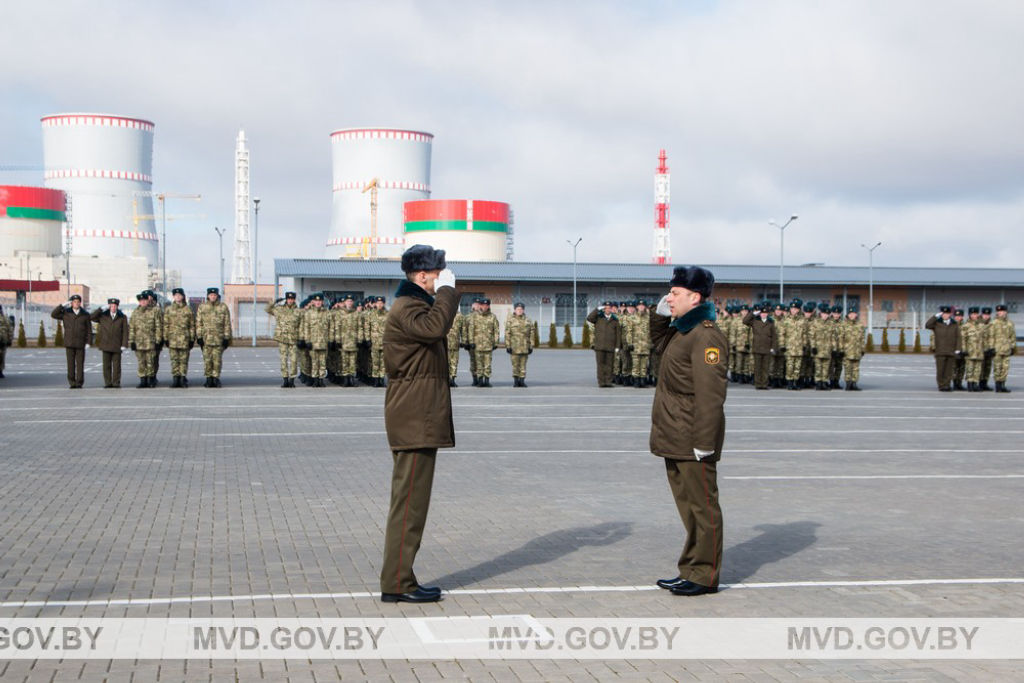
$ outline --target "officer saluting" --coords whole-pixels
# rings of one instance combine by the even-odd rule
[[[715,307],[709,300],[714,282],[713,273],[699,266],[675,267],[670,292],[659,303],[651,321],[652,342],[663,354],[653,403],[650,448],[653,454],[663,457],[671,490],[686,532],[686,539],[678,563],[679,574],[676,578],[658,580],[657,584],[676,595],[691,596],[717,592],[721,570],[723,546],[723,529],[716,478],[717,462],[721,456],[725,430],[724,406],[727,389],[727,339],[715,323]]]
[[[413,571],[414,560],[420,545],[430,501],[435,461],[438,448],[451,448],[455,445],[446,342],[446,338],[458,309],[459,301],[454,274],[446,269],[445,252],[425,245],[413,245],[402,254],[401,265],[407,279],[401,282],[383,334],[384,361],[388,379],[385,397],[385,425],[393,459],[392,488],[380,582],[383,602],[435,602],[441,598],[441,589],[420,586]]]

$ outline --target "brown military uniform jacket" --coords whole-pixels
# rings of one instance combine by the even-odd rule
[[[720,460],[725,431],[724,405],[727,391],[728,346],[726,337],[714,322],[714,308],[706,302],[676,321],[657,314],[651,315],[651,331],[654,348],[661,351],[662,356],[653,404],[650,449],[654,455],[677,460],[695,460],[694,449],[714,452],[703,460],[714,462]]]
[[[107,309],[97,309],[90,317],[91,321],[98,323],[99,335],[99,342],[97,346],[103,351],[114,353],[120,352],[121,348],[129,346],[129,322],[127,317],[121,310],[117,311],[115,316],[111,316]]]
[[[614,314],[607,318],[599,309],[595,309],[587,316],[586,320],[594,325],[594,333],[593,348],[597,351],[613,351],[622,348],[622,330],[620,322]]]
[[[90,315],[84,306],[80,307],[78,314],[74,313],[72,308],[66,307],[62,304],[58,304],[51,313],[51,318],[61,321],[63,326],[64,348],[82,348],[92,343],[92,329]]]
[[[951,318],[948,325],[942,322],[941,316],[932,316],[925,324],[926,329],[931,330],[933,334],[934,356],[952,356],[963,348],[961,327]]]
[[[772,318],[768,317],[766,321],[762,321],[759,315],[755,316],[752,312],[748,312],[741,322],[752,329],[752,339],[753,341],[751,351],[757,354],[767,354],[772,352],[776,348],[777,340],[777,333],[775,324]]]
[[[397,297],[388,317],[383,334],[383,353],[388,382],[385,397],[385,424],[390,448],[395,451],[454,447],[455,442],[449,379],[448,351],[446,337],[458,310],[459,296],[453,287],[441,287],[435,299],[410,281],[403,281],[398,288]]]

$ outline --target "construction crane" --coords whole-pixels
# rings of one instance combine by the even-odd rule
[[[181,214],[170,216],[166,215],[166,199],[183,199],[195,201],[200,201],[202,197],[198,194],[164,193],[149,191],[135,191],[133,195],[132,205],[133,209],[133,225],[137,226],[141,220],[153,220],[160,218],[162,223],[161,234],[161,268],[162,272],[161,287],[162,292],[166,297],[167,291],[166,256],[166,223],[168,219],[172,220],[176,218],[180,219],[188,217],[206,217],[198,214]],[[152,196],[160,202],[161,210],[160,215],[148,214],[137,214],[137,207],[139,196]]]
[[[371,223],[370,226],[370,258],[377,259],[377,227],[378,197],[379,179],[375,177],[363,188],[362,193],[370,192]]]

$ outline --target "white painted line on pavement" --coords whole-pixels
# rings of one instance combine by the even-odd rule
[[[44,600],[0,602],[0,608],[49,607],[142,606],[223,602],[246,602],[319,599],[343,599],[378,598],[380,594],[375,591],[351,591],[299,594],[286,593],[212,596],[182,596],[176,597],[79,600]],[[826,581],[760,582],[725,584],[719,586],[723,589],[823,588],[913,586],[1024,584],[1024,578],[961,578],[955,579],[842,580]],[[643,585],[605,586],[590,585],[551,587],[526,587],[459,589],[445,591],[445,595],[486,595],[552,593],[633,592],[660,590],[655,584]]]
[[[791,476],[775,475],[724,476],[723,479],[738,480],[848,480],[903,479],[954,479],[958,480],[967,479],[1024,479],[1024,474],[967,475],[963,474],[906,474],[902,475],[795,475]]]

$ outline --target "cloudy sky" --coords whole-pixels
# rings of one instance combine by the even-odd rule
[[[217,244],[212,225],[232,226],[233,138],[241,126],[251,139],[253,190],[262,200],[260,245],[263,280],[272,277],[272,257],[322,257],[331,211],[330,131],[346,126],[404,127],[433,132],[432,196],[508,200],[515,210],[518,260],[571,260],[567,238],[584,237],[578,256],[584,261],[650,261],[654,171],[658,148],[667,148],[672,172],[672,246],[674,262],[775,264],[778,260],[778,232],[767,220],[801,216],[786,232],[786,263],[867,264],[863,243],[881,242],[874,264],[1021,267],[1024,250],[1024,92],[1024,3],[1014,0],[579,2],[158,2],[9,0],[0,27],[0,165],[43,163],[39,117],[65,111],[93,111],[143,117],[156,122],[154,190],[202,193],[205,219],[176,222],[169,228],[168,261],[182,270],[189,288],[216,280]],[[40,172],[3,172],[0,183],[42,184]],[[194,213],[196,204],[169,208]]]

